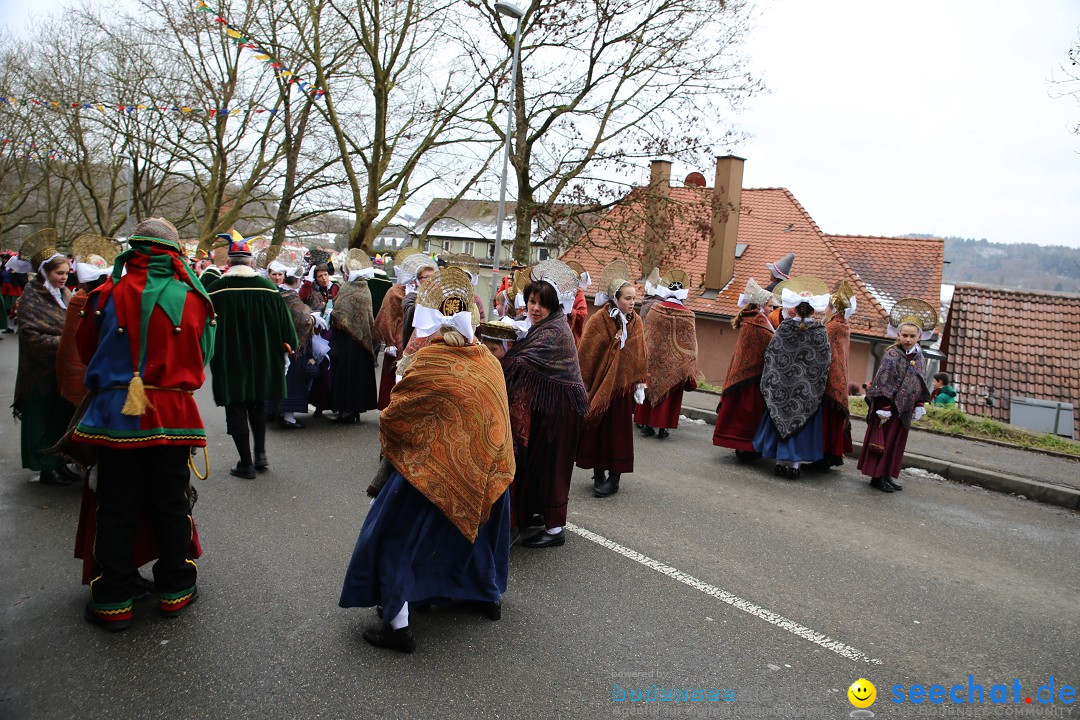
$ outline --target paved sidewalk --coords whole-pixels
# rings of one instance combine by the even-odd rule
[[[1080,462],[1038,452],[1011,448],[998,445],[917,430],[910,433],[904,466],[917,467],[957,481],[1024,496],[1031,499],[1073,509],[1080,509]],[[684,393],[683,414],[710,423],[715,423],[718,395],[702,392]],[[852,429],[856,455],[860,450],[866,426],[862,419],[852,419]]]

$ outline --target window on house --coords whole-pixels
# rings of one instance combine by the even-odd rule
[[[475,241],[465,241],[463,244],[463,253],[470,255],[474,255],[475,251]]]
[[[537,257],[538,261],[544,261],[550,258],[550,252],[546,247],[538,249]]]
[[[494,259],[495,245],[494,243],[488,243],[487,248],[487,252],[486,257],[489,259]]]
[[[450,252],[452,248],[452,240],[444,240],[442,244],[442,250],[446,252]]]

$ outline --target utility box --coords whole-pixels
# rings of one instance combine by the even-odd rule
[[[1051,401],[1031,398],[1012,397],[1010,404],[1010,424],[1040,432],[1051,433],[1072,438],[1074,431],[1074,407],[1072,403]]]

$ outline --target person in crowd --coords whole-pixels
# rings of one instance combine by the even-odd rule
[[[518,532],[531,526],[543,525],[543,530],[522,541],[524,547],[535,548],[556,547],[564,544],[568,499],[582,417],[588,409],[588,395],[583,383],[572,331],[565,318],[565,306],[572,306],[578,283],[578,274],[556,259],[539,264],[532,272],[533,279],[524,289],[528,316],[529,330],[507,351],[504,362],[517,466],[513,487],[514,525]]]
[[[336,298],[339,288],[331,280],[330,266],[324,262],[313,266],[309,272],[309,277],[303,284],[299,292],[301,299],[315,312],[323,312],[330,303]]]
[[[196,539],[191,513],[189,465],[193,448],[206,446],[205,432],[193,393],[205,382],[204,367],[215,349],[214,307],[204,289],[183,258],[178,232],[166,219],[151,218],[138,223],[128,240],[131,249],[118,256],[110,277],[89,296],[77,332],[78,352],[87,366],[86,386],[92,397],[73,432],[72,440],[96,450],[97,508],[92,549],[98,573],[90,582],[91,599],[84,609],[84,619],[113,632],[131,627],[139,576],[136,562],[157,556],[153,572],[159,612],[165,618],[178,618],[198,599],[197,570],[191,550]],[[138,549],[140,516],[152,528],[153,550],[146,554]]]
[[[380,419],[382,453],[391,466],[391,475],[368,510],[347,569],[339,604],[344,608],[378,606],[382,622],[364,631],[363,638],[374,646],[411,654],[416,646],[409,620],[409,606],[446,599],[481,603],[492,620],[501,617],[501,596],[507,585],[510,532],[509,488],[515,467],[506,389],[500,364],[483,345],[475,342],[472,321],[473,288],[467,274],[451,266],[435,273],[418,290],[415,317],[417,332],[433,340],[401,363],[402,374]]]
[[[645,402],[636,407],[635,422],[642,427],[642,435],[668,438],[671,429],[677,428],[682,406],[683,392],[697,390],[697,342],[695,313],[684,306],[691,286],[689,274],[677,267],[668,270],[651,289],[657,301],[643,322],[649,382]]]
[[[374,269],[366,252],[353,248],[342,263],[343,271],[348,272],[348,281],[343,286],[337,297],[331,319],[332,333],[330,348],[331,364],[334,369],[331,402],[331,408],[337,415],[333,422],[341,424],[358,423],[360,414],[378,407],[378,394],[376,390],[372,300],[367,281],[374,276]]]
[[[408,278],[401,273],[400,266],[410,255],[420,254],[416,248],[406,248],[398,251],[393,260],[395,270],[395,283],[387,292],[375,320],[375,334],[384,347],[383,361],[379,385],[378,409],[382,410],[389,405],[391,391],[396,381],[396,369],[398,358],[402,355],[405,345],[403,341],[403,329],[404,325],[403,304],[406,294],[406,282]]]
[[[634,309],[636,289],[628,279],[629,269],[624,261],[616,260],[605,267],[594,302],[603,308],[587,319],[579,349],[579,357],[582,378],[589,395],[590,404],[579,442],[577,467],[593,470],[594,494],[598,497],[606,497],[618,492],[622,474],[633,472],[633,408],[645,402],[646,380],[646,354],[642,324]]]
[[[571,312],[567,316],[576,344],[580,344],[581,337],[588,314],[588,310],[585,292],[591,284],[591,276],[579,262],[569,260],[566,264],[578,274],[579,280]]]
[[[88,295],[105,281],[111,272],[113,263],[120,250],[119,244],[111,239],[92,235],[82,235],[73,242],[73,251],[78,259],[74,267],[78,282],[78,289],[69,301],[63,330],[57,352],[55,368],[59,393],[75,408],[79,407],[86,393],[84,378],[86,367],[80,358],[76,341],[76,333]]]
[[[21,458],[23,467],[40,473],[40,483],[48,485],[68,485],[81,478],[68,469],[60,456],[47,452],[65,433],[74,411],[74,406],[62,397],[59,391],[56,372],[56,359],[71,294],[66,287],[69,265],[65,256],[56,251],[56,230],[48,228],[34,233],[23,242],[20,255],[28,259],[35,273],[27,283],[18,303],[17,316],[19,339],[19,356],[13,406],[14,415],[20,422]]]
[[[232,476],[249,479],[256,477],[256,470],[266,470],[269,466],[265,445],[267,401],[275,402],[286,396],[284,363],[287,355],[291,355],[298,342],[291,315],[277,288],[255,271],[251,246],[245,238],[230,243],[228,255],[231,268],[208,290],[217,314],[218,329],[211,368],[213,375],[212,387],[216,404],[225,408],[227,433],[233,438],[239,461],[229,470]]]
[[[330,264],[325,261],[329,258],[324,251],[314,251],[311,258],[320,261],[310,267],[308,276],[299,291],[299,296],[312,311],[316,326],[315,333],[327,346],[333,336],[328,319],[332,314],[335,300],[340,288],[332,282]],[[319,369],[318,375],[311,383],[308,402],[315,407],[314,417],[321,417],[323,412],[330,409],[333,383],[333,371],[328,355],[323,355],[318,363]]]
[[[949,374],[945,372],[938,372],[933,376],[932,403],[935,407],[940,407],[955,408],[958,406],[957,393],[951,382],[951,378]]]
[[[436,270],[436,262],[431,258],[421,253],[408,256],[398,267],[398,274],[405,287],[405,295],[402,305],[403,318],[402,323],[402,347],[404,353],[413,337],[413,319],[418,291]]]
[[[738,460],[745,463],[761,457],[753,446],[753,440],[765,411],[765,404],[760,385],[766,348],[772,340],[775,330],[768,317],[775,298],[771,292],[761,288],[753,278],[747,281],[744,291],[738,298],[740,312],[731,323],[739,331],[719,401],[713,439],[713,445],[733,449]]]
[[[17,322],[16,308],[18,300],[34,271],[33,264],[16,254],[9,258],[4,267],[5,273],[2,293],[4,306],[7,310],[7,326],[2,333],[9,334],[16,332]]]
[[[480,276],[480,271],[479,264],[475,257],[467,253],[454,253],[446,256],[446,266],[451,267],[459,267],[470,275],[474,288],[478,287]],[[478,294],[474,291],[474,301],[479,323],[486,322],[487,317],[482,300]]]
[[[518,339],[518,330],[513,324],[500,319],[481,323],[477,328],[476,335],[487,348],[501,364]]]
[[[823,424],[821,404],[829,374],[831,355],[828,333],[814,315],[827,309],[830,298],[827,285],[810,275],[788,280],[781,296],[785,317],[766,349],[761,379],[761,390],[766,407],[753,441],[754,450],[763,456],[775,459],[775,474],[795,479],[800,476],[802,463],[814,462],[823,458]]]
[[[880,365],[866,393],[868,408],[866,433],[857,467],[865,475],[871,478],[870,486],[887,493],[903,490],[898,482],[911,422],[920,419],[925,412],[923,404],[930,400],[931,393],[926,381],[925,359],[919,342],[931,339],[937,324],[937,310],[927,302],[914,298],[905,298],[894,305],[890,313],[889,333],[898,339],[884,354]]]
[[[289,312],[297,338],[297,344],[289,358],[289,363],[286,373],[286,395],[277,404],[273,414],[281,428],[291,430],[305,428],[304,423],[296,418],[296,413],[308,413],[308,400],[311,383],[318,376],[319,366],[312,353],[312,338],[315,327],[311,309],[300,299],[298,294],[303,278],[303,272],[301,266],[289,267],[276,260],[269,266],[271,278],[280,273],[283,280],[279,290]]]
[[[850,343],[850,327],[847,321],[855,311],[857,305],[853,290],[847,280],[842,280],[837,289],[831,296],[825,326],[830,343],[831,360],[825,392],[822,402],[824,453],[823,458],[812,465],[813,470],[823,472],[843,464],[843,457],[853,451],[848,403],[848,362]]]

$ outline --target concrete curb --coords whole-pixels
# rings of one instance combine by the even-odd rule
[[[952,481],[973,485],[1000,492],[1021,495],[1028,499],[1073,510],[1080,510],[1080,490],[1045,483],[1012,475],[969,466],[911,453],[905,453],[904,466],[917,468],[932,472]],[[716,412],[684,406],[681,413],[688,418],[703,421],[714,426],[716,419]],[[857,457],[861,450],[862,443],[855,440],[853,455]]]

